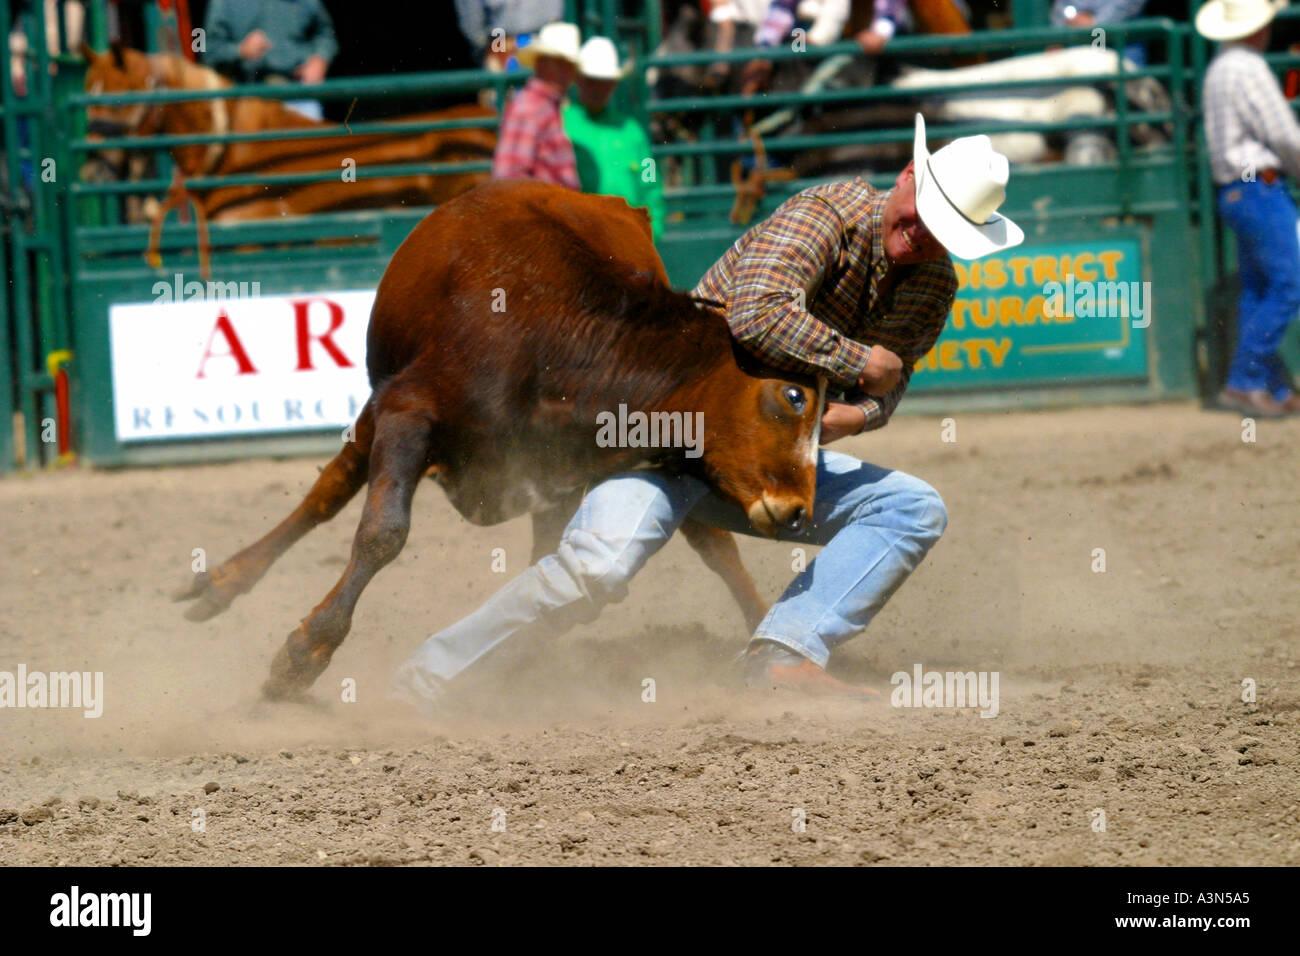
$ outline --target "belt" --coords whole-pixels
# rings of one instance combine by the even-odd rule
[[[1277,168],[1266,168],[1258,172],[1258,178],[1270,186],[1275,184],[1283,175]]]

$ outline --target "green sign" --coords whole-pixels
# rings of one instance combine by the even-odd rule
[[[1025,245],[975,261],[954,260],[960,284],[953,310],[935,347],[916,366],[908,391],[928,391],[1022,384],[1069,383],[1116,379],[1147,379],[1148,373],[1146,334],[1152,318],[1151,283],[1143,281],[1141,244],[1137,238],[1123,237],[1086,241]]]

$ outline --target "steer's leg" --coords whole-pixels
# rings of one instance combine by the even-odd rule
[[[272,662],[270,676],[262,688],[266,698],[285,699],[304,691],[323,671],[350,629],[352,616],[361,593],[377,572],[396,557],[405,543],[409,527],[411,502],[416,486],[427,468],[432,428],[430,416],[421,411],[378,412],[371,446],[369,485],[363,514],[354,540],[350,562],[337,584],[288,638]]]
[[[237,596],[250,590],[273,563],[310,530],[335,516],[367,480],[374,429],[374,416],[371,403],[367,402],[356,423],[353,437],[326,466],[305,498],[290,515],[264,537],[227,560],[211,572],[199,572],[172,596],[175,601],[198,599],[184,614],[191,621],[205,621],[224,611]]]
[[[767,612],[769,607],[759,594],[741,559],[734,536],[729,532],[687,517],[680,528],[687,540],[709,568],[722,578],[740,609],[752,634]],[[533,548],[530,563],[534,564],[557,549],[563,531],[581,504],[583,492],[579,491],[547,511],[533,514]]]
[[[735,539],[731,533],[688,517],[682,524],[680,530],[708,567],[722,578],[742,612],[749,630],[753,633],[767,613],[769,607],[759,594],[741,559]]]

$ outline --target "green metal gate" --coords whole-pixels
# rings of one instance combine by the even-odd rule
[[[26,96],[19,96],[13,81],[8,40],[13,25],[9,4],[0,4],[0,145],[5,156],[0,193],[0,229],[4,234],[0,258],[6,279],[0,309],[0,471],[15,466],[21,459],[32,465],[54,461],[57,444],[53,370],[65,364],[71,344],[64,194],[75,170],[61,161],[61,144],[55,104],[69,83],[68,58],[49,55],[44,16],[27,16],[23,25],[27,46],[23,66],[27,84]]]

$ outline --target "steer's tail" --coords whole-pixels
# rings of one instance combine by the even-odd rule
[[[210,572],[200,569],[172,596],[175,601],[196,600],[184,614],[191,621],[205,621],[224,611],[237,596],[250,590],[274,562],[311,529],[335,516],[367,481],[374,430],[373,396],[367,402],[354,425],[345,431],[343,448],[324,468],[308,494],[292,513],[269,533]]]

